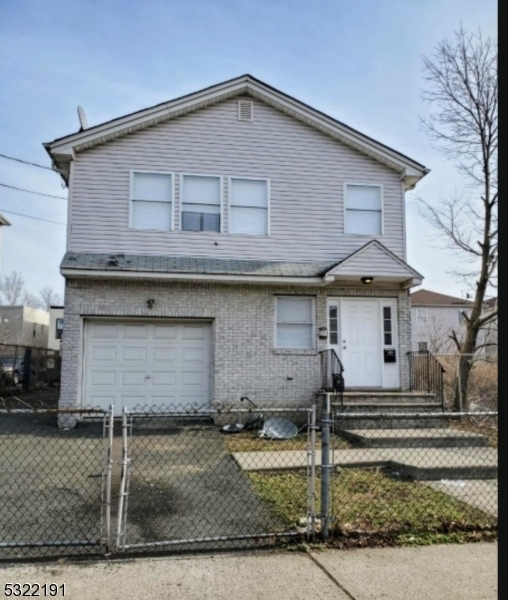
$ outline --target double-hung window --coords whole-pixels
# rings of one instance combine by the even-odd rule
[[[416,317],[417,325],[426,325],[427,323],[427,309],[425,308],[417,308],[416,311]]]
[[[229,195],[230,193],[229,230],[230,233],[235,233],[257,235],[268,235],[269,231],[268,215],[269,211],[269,185],[267,180],[236,178],[230,178]]]
[[[315,340],[314,299],[303,297],[278,297],[276,300],[276,347],[280,349],[314,349],[315,345]]]
[[[181,182],[181,230],[186,231],[204,231],[221,232],[221,187],[222,181],[221,177],[212,176],[182,175]]]
[[[346,234],[369,235],[382,235],[382,187],[378,185],[345,184],[345,220],[344,231]]]
[[[172,230],[173,179],[171,174],[148,172],[133,172],[131,190],[131,227],[135,229],[160,230]]]

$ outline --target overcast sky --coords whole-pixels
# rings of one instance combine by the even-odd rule
[[[422,55],[431,55],[438,41],[451,37],[462,21],[463,28],[497,37],[497,3],[493,0],[69,0],[0,0],[0,83],[0,153],[49,166],[51,162],[41,144],[79,129],[76,106],[84,106],[90,126],[237,76],[248,73],[430,167],[431,173],[407,196],[408,262],[425,276],[424,287],[461,297],[467,291],[464,283],[454,281],[446,272],[456,266],[457,257],[435,247],[432,232],[417,212],[416,194],[434,202],[462,187],[452,164],[444,162],[419,127],[418,118],[428,110],[419,96],[423,84]],[[62,223],[66,222],[66,200],[43,197],[0,187],[0,209],[13,224],[3,231],[1,271],[4,275],[14,270],[22,272],[29,289],[34,292],[49,284],[61,293],[64,286],[58,269],[65,250],[65,226],[17,216],[15,212]],[[0,183],[65,197],[66,192],[57,174],[0,158]]]

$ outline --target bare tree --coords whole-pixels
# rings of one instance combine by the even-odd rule
[[[22,304],[29,307],[39,309],[46,310],[43,302],[39,296],[25,289],[22,295]]]
[[[40,299],[41,299],[44,310],[49,311],[51,305],[63,305],[63,299],[61,295],[56,292],[51,286],[44,286],[39,292]]]
[[[7,305],[13,305],[20,304],[23,299],[23,295],[25,287],[25,280],[20,272],[13,271],[10,275],[3,276],[0,281],[0,295],[1,303]]]
[[[497,47],[494,41],[481,35],[466,33],[461,27],[452,41],[445,40],[439,44],[431,58],[424,57],[426,88],[422,95],[430,108],[430,115],[422,121],[423,127],[445,157],[453,161],[463,177],[464,193],[432,203],[420,198],[422,214],[436,230],[439,237],[456,256],[463,258],[466,267],[453,273],[457,277],[473,282],[474,292],[473,306],[470,315],[465,314],[466,330],[463,340],[453,331],[451,336],[461,356],[460,361],[461,376],[456,389],[455,405],[469,409],[468,386],[470,373],[474,363],[473,355],[481,346],[478,342],[479,331],[490,321],[497,318],[497,310],[485,314],[483,310],[485,294],[489,286],[497,286],[498,236],[497,211],[498,198],[497,181],[498,118]]]

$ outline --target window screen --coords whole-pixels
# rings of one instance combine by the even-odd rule
[[[382,232],[382,209],[381,188],[378,186],[354,185],[346,185],[346,193],[345,204],[346,208],[345,221],[345,233],[351,234],[374,235],[380,235]]]
[[[230,200],[229,229],[231,233],[239,233],[257,235],[268,235],[268,182],[264,180],[258,180],[236,179],[231,179]]]
[[[276,328],[277,348],[306,349],[314,349],[314,304],[312,298],[287,298],[277,298],[276,319]]]
[[[172,175],[168,174],[150,173],[143,173],[135,172],[133,176],[132,203],[132,218],[131,223],[133,228],[138,229],[168,230],[171,229],[172,195]]]

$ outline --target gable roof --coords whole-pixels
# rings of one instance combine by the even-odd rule
[[[329,116],[282,92],[247,74],[227,81],[149,108],[138,111],[54,140],[43,145],[67,181],[70,161],[74,158],[75,153],[137,131],[240,95],[249,95],[278,109],[373,158],[400,173],[401,177],[407,188],[412,187],[430,171],[420,163]]]
[[[324,278],[328,280],[338,277],[343,279],[348,277],[358,279],[362,276],[373,276],[377,279],[393,280],[402,281],[411,279],[422,280],[423,276],[410,266],[403,260],[398,257],[377,240],[371,240],[328,271]]]
[[[472,306],[473,302],[463,299],[431,291],[432,290],[421,289],[410,295],[410,301],[412,306],[444,306],[442,307],[450,306],[454,307],[459,306]]]

